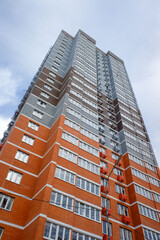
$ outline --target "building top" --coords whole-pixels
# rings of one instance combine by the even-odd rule
[[[110,51],[109,50],[106,54],[106,55],[110,55],[117,60],[123,63],[125,62]]]

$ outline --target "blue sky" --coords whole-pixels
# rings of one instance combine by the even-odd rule
[[[160,126],[159,122],[160,116],[159,106],[160,100],[160,35],[160,0],[111,0],[66,0],[61,0],[57,1],[51,0],[34,0],[30,1],[26,0],[1,0],[0,9],[0,79],[1,86],[0,91],[0,138],[15,110],[50,46],[54,43],[60,32],[63,29],[74,36],[80,28],[81,29],[96,40],[97,46],[105,52],[110,50],[124,60],[139,106],[141,111],[158,161],[160,162]]]

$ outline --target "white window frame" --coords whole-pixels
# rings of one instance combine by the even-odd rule
[[[75,185],[75,174],[71,172],[68,170],[62,169],[64,168],[56,167],[55,176],[55,177],[60,179],[73,185]]]
[[[22,142],[26,143],[32,146],[33,146],[35,139],[25,134],[24,135],[22,139]]]
[[[76,164],[77,164],[77,155],[69,150],[62,147],[60,147],[59,150],[59,156],[68,160]]]
[[[51,196],[50,203],[59,207],[66,209],[70,211],[73,211],[73,201],[74,199],[66,195],[61,193],[54,190],[52,190]]]
[[[29,154],[26,153],[22,151],[18,150],[17,151],[15,156],[15,160],[16,159],[22,162],[27,163],[28,162]]]
[[[39,127],[39,125],[31,121],[28,122],[28,127],[36,131],[38,131]]]
[[[38,111],[39,110],[34,109],[32,115],[34,115],[34,116],[39,118],[42,119],[43,115],[44,114]]]
[[[13,204],[14,198],[2,193],[0,193],[0,199],[1,197],[0,202],[0,209],[5,209],[3,210],[11,211],[12,206]]]
[[[69,240],[71,236],[71,232],[70,228],[67,228],[65,227],[61,225],[56,225],[58,224],[52,223],[47,221],[46,223],[44,235],[43,237],[44,239],[48,239],[49,240],[54,238],[51,238],[51,235],[53,227],[54,226],[56,230],[55,231],[55,239],[58,239],[59,234],[59,230],[61,227],[61,231],[63,227],[62,240],[63,240],[67,239],[65,238],[66,230],[67,229],[68,233],[68,238]],[[45,236],[47,227],[48,224],[48,228],[49,227],[47,236]]]
[[[10,169],[7,175],[6,180],[10,181],[17,184],[20,184],[22,178],[22,174]]]
[[[100,210],[96,208],[91,206],[92,205],[86,204],[85,203],[78,201],[80,200],[75,200],[75,202],[74,213],[81,216],[97,222],[100,222],[101,220],[100,214]]]

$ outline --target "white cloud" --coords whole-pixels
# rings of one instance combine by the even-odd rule
[[[16,93],[18,86],[19,81],[20,81],[19,77],[13,76],[12,72],[7,68],[0,68],[0,81],[1,85],[0,92],[0,106],[2,106],[6,104],[11,103],[17,102],[17,98]]]
[[[5,118],[1,116],[0,117],[0,127],[1,125],[0,130],[0,139],[2,139],[4,131],[8,130],[7,129],[7,127],[9,123],[11,120],[10,118]]]

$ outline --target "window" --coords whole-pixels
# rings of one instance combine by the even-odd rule
[[[98,149],[95,148],[88,144],[84,142],[80,141],[79,144],[79,148],[80,148],[85,151],[87,151],[87,152],[92,154],[98,157],[99,157],[99,153]]]
[[[101,177],[101,185],[104,186],[108,187],[108,180],[105,178]]]
[[[75,174],[72,173],[68,171],[58,167],[56,167],[55,176],[56,177],[60,179],[70,183],[74,185],[75,183]]]
[[[82,107],[82,104],[72,98],[69,98],[69,102],[80,108]]]
[[[84,93],[95,100],[97,100],[97,96],[94,95],[88,91],[84,90]]]
[[[132,134],[126,131],[124,131],[126,136],[134,140],[134,141],[138,141],[137,140],[136,136],[135,136]]]
[[[52,87],[46,84],[44,84],[44,88],[48,89],[50,92],[52,89]]]
[[[13,203],[14,198],[13,198],[2,193],[0,193],[0,208],[10,211]]]
[[[73,211],[73,200],[72,198],[57,192],[53,191],[52,190],[50,203],[66,209],[72,211]]]
[[[82,110],[88,114],[96,118],[97,120],[98,118],[98,114],[90,109],[83,105],[82,106]]]
[[[107,222],[103,221],[102,222],[102,229],[103,233],[108,235],[108,229],[111,237],[112,235],[112,226],[110,222],[108,227],[107,224],[108,226]]]
[[[140,151],[138,147],[128,142],[126,142],[127,147],[128,147],[135,151],[139,153]]]
[[[142,154],[149,158],[152,158],[150,153],[146,152],[147,151],[142,150]]]
[[[53,76],[51,77],[56,77],[56,74],[55,74],[51,72],[49,72],[49,75]],[[48,79],[47,78],[47,80],[48,80]]]
[[[131,231],[128,230],[124,228],[120,227],[120,235],[121,239],[119,240],[132,240],[132,235]]]
[[[154,194],[155,201],[160,203],[160,195],[156,193],[152,193]]]
[[[79,86],[79,85],[74,82],[71,82],[71,86],[72,85],[81,91],[83,91],[83,88]]]
[[[150,240],[148,239],[152,240],[151,239],[155,240],[159,240],[160,238],[160,234],[149,229],[145,228],[143,228],[145,239],[146,240]]]
[[[123,121],[123,125],[130,129],[134,131],[134,127],[131,125]]]
[[[88,236],[89,235],[85,235],[81,233],[79,233],[74,231],[72,234],[72,240],[99,240],[97,238]]]
[[[76,111],[70,108],[67,108],[67,112],[77,118],[80,119],[81,117],[80,113],[79,113]]]
[[[13,182],[17,184],[20,184],[22,176],[23,175],[19,173],[12,170],[9,170],[8,174],[6,179],[9,181]]]
[[[75,91],[71,89],[70,88],[70,93],[76,96],[76,97],[80,97],[78,98],[82,99],[82,95]]]
[[[96,83],[90,79],[86,77],[85,76],[85,80],[86,80],[90,83],[96,86]]]
[[[22,141],[32,146],[33,146],[34,142],[35,139],[25,134],[24,135],[22,139]]]
[[[96,93],[97,93],[96,89],[95,89],[91,86],[88,84],[84,83],[84,86]]]
[[[83,84],[83,81],[77,77],[75,76],[73,76],[73,78]]]
[[[96,221],[100,222],[100,210],[96,208],[91,206],[78,201],[75,201],[75,206],[74,213],[78,214],[82,216],[90,219]]]
[[[4,229],[5,228],[0,227],[0,239],[1,239]]]
[[[141,139],[139,139],[139,142],[145,146],[148,147],[148,143]]]
[[[150,183],[158,187],[160,187],[160,181],[157,179],[153,177],[149,176]]]
[[[72,121],[69,119],[65,118],[65,123],[64,121],[65,125],[66,125],[78,131],[79,131],[80,126],[76,123]]]
[[[145,133],[137,129],[136,128],[136,132],[141,135],[145,137],[146,137]]]
[[[17,150],[17,152],[15,156],[15,159],[19,160],[25,163],[27,163],[29,156],[30,155],[19,150]]]
[[[44,114],[34,109],[33,113],[32,114],[37,117],[41,119],[42,119],[43,115]]]
[[[122,170],[118,169],[119,168],[114,168],[114,173],[115,175],[119,175],[123,176],[123,174]]]
[[[103,197],[101,197],[102,205],[102,207],[109,208],[110,208],[110,199],[107,199]]]
[[[145,197],[153,200],[152,193],[148,190],[138,185],[135,185],[135,187],[136,193],[137,193]]]
[[[30,128],[36,131],[38,131],[39,127],[39,125],[31,121],[29,121],[28,126]]]
[[[157,212],[154,210],[153,210],[150,208],[143,205],[139,204],[139,208],[140,214],[152,219],[156,221],[158,221],[158,219]]]
[[[38,98],[37,105],[38,105],[44,108],[46,108],[47,104],[41,100],[39,99]]]
[[[81,121],[88,125],[89,125],[94,128],[98,130],[98,124],[83,116],[81,116]]]
[[[142,166],[144,166],[144,165],[143,161],[135,156],[134,156],[130,154],[129,153],[129,158],[133,161]]]
[[[46,222],[46,224],[44,234],[44,238],[47,239],[54,239],[69,240],[70,238],[70,229],[56,224],[48,222]]]
[[[148,182],[148,180],[147,175],[142,172],[137,170],[137,169],[132,168],[132,174],[137,177],[147,182]]]
[[[83,101],[87,103],[89,105],[97,109],[98,107],[96,106],[98,105],[93,102],[83,97]]]
[[[77,155],[68,150],[61,147],[60,146],[59,152],[59,156],[64,158],[72,162],[77,163]]]
[[[105,136],[104,136],[100,134],[99,135],[99,141],[103,146],[105,144],[106,140]]]
[[[100,167],[108,168],[107,167],[107,163],[103,161],[100,160]]]
[[[80,129],[81,134],[82,134],[95,141],[98,142],[99,139],[98,136],[91,132],[81,127],[81,131]]]
[[[125,189],[126,188],[120,185],[116,184],[115,183],[116,192],[120,194],[126,194]]]
[[[51,78],[47,78],[45,79],[51,83],[54,83],[54,80],[50,79]],[[56,77],[56,76],[57,75],[53,76]]]
[[[99,175],[99,166],[97,166],[97,165],[93,163],[88,160],[81,157],[78,157],[78,165],[83,168],[88,170],[89,171],[90,171]]]
[[[49,95],[44,92],[41,92],[40,95],[48,99],[49,99]]]
[[[154,172],[156,172],[156,168],[152,165],[147,162],[145,162],[146,167]]]
[[[78,140],[79,142],[78,138],[77,138],[74,136],[68,133],[63,131],[62,136],[63,139],[77,146],[78,146]]]
[[[53,71],[57,72],[58,70],[58,68],[54,66],[52,66]],[[63,52],[62,50],[61,52]],[[59,49],[59,51],[60,51],[60,50]]]
[[[99,196],[100,191],[100,187],[96,184],[92,182],[87,180],[80,177],[77,177],[77,183],[76,185],[77,187],[82,189],[91,193]]]
[[[106,153],[106,149],[104,147],[100,146],[100,152]]]
[[[117,206],[118,210],[118,214],[123,215],[129,216],[128,215],[128,207],[127,207],[123,205],[118,203]]]
[[[114,153],[112,153],[112,157],[114,160],[118,160],[118,158],[119,156]]]

